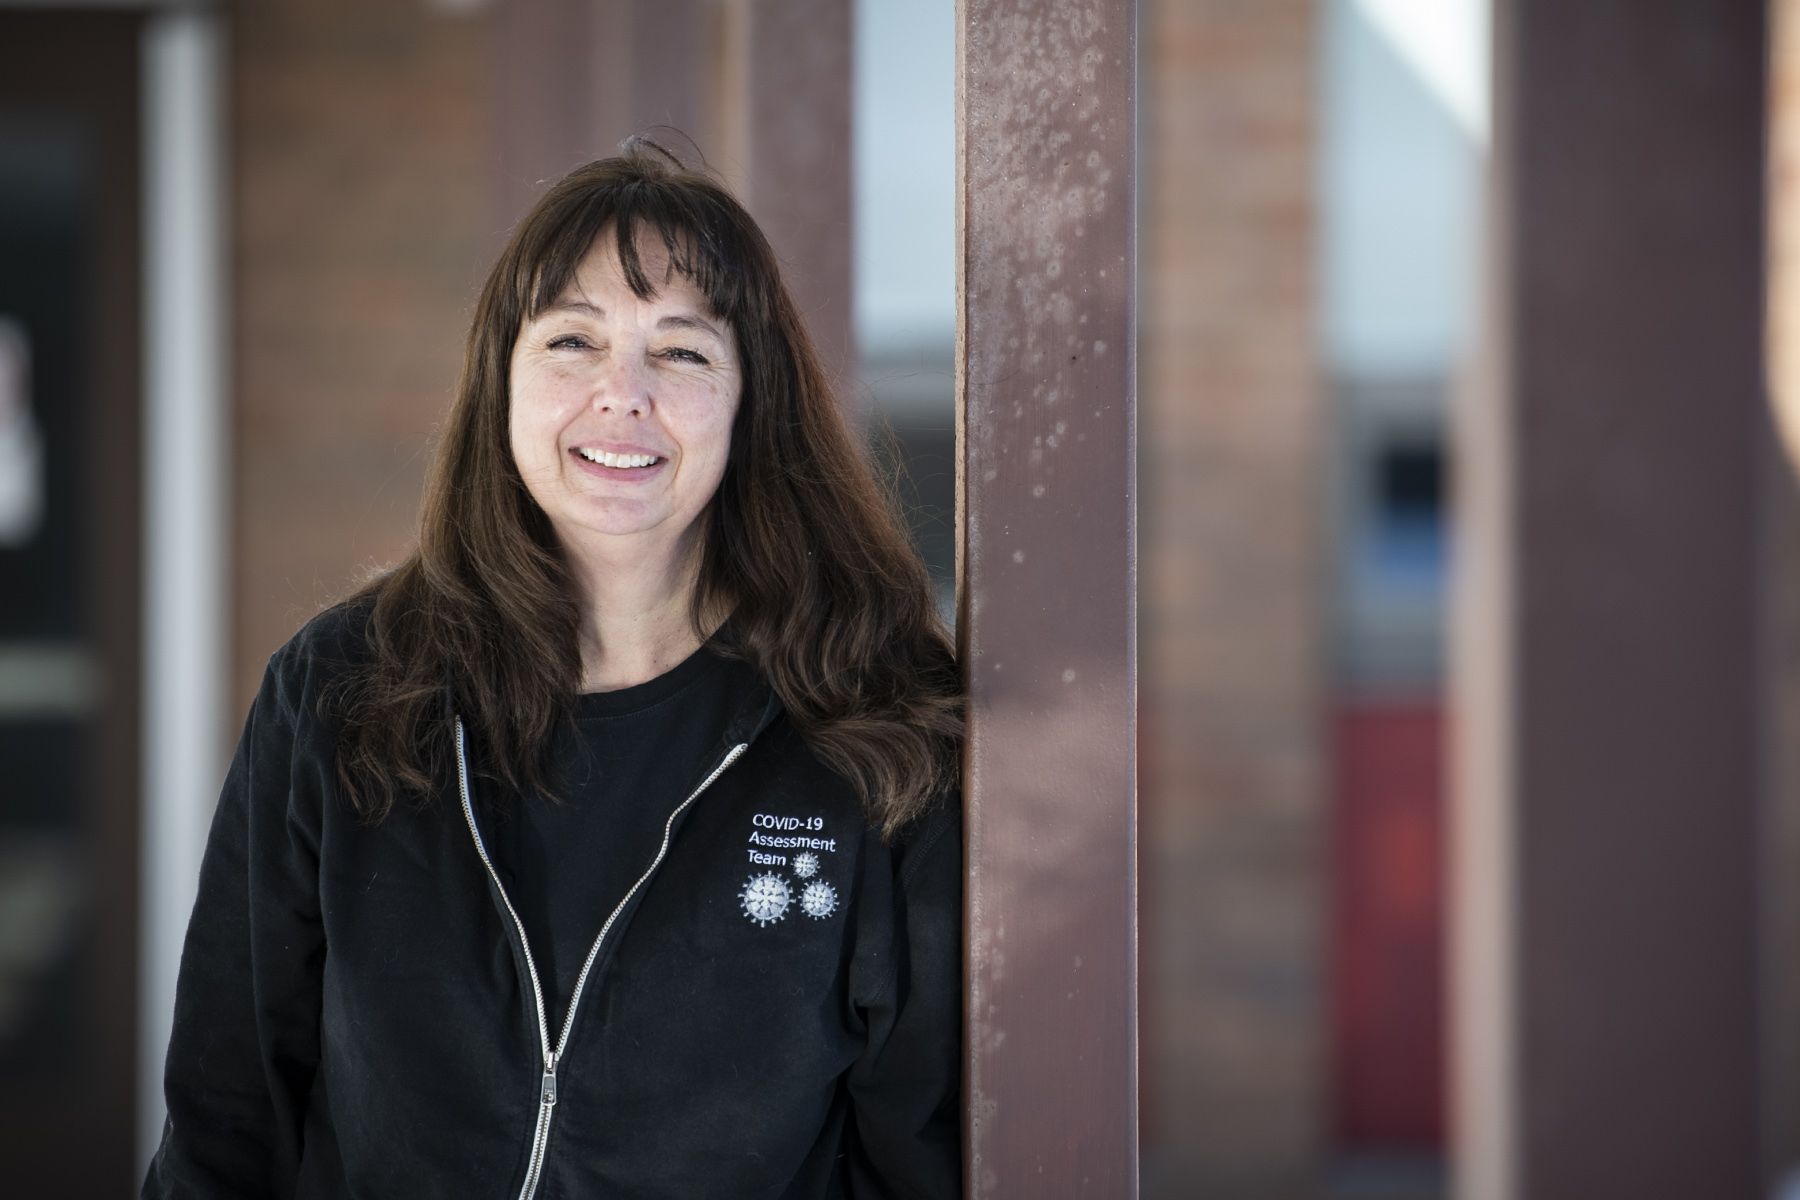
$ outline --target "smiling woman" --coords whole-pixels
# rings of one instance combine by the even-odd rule
[[[460,386],[435,457],[414,554],[308,624],[271,659],[216,813],[183,957],[165,1085],[170,1115],[145,1196],[957,1196],[961,935],[960,682],[926,577],[839,411],[761,231],[721,186],[646,142],[560,180],[522,221],[482,289]]]

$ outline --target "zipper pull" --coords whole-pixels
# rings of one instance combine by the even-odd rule
[[[544,1107],[553,1107],[556,1102],[555,1052],[551,1052],[546,1057],[545,1069],[542,1078],[542,1097],[541,1102]]]

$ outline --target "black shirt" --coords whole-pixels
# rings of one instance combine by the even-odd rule
[[[665,857],[625,906],[584,984],[572,1027],[548,1081],[532,985],[515,950],[514,916],[467,816],[503,799],[477,723],[456,717],[450,761],[438,764],[428,805],[399,805],[373,829],[336,785],[340,719],[323,698],[370,657],[366,602],[322,613],[271,658],[213,818],[183,952],[165,1078],[169,1117],[141,1194],[152,1200],[347,1200],[351,1197],[517,1196],[535,1179],[538,1196],[824,1200],[960,1196],[959,1111],[963,904],[960,794],[950,788],[888,840],[879,836],[853,783],[817,755],[762,680],[724,731],[736,753],[693,805],[678,803],[662,818],[674,831]],[[834,841],[819,870],[841,901],[818,911],[747,895],[757,876],[799,877],[755,858],[797,830]],[[726,756],[721,746],[683,768],[682,802]],[[562,973],[577,972],[600,921],[590,914]]]
[[[757,681],[752,667],[713,651],[730,634],[723,629],[681,663],[645,683],[613,691],[578,695],[572,716],[554,736],[549,782],[556,799],[539,794],[494,816],[490,850],[495,867],[523,923],[544,993],[546,1019],[553,1044],[583,965],[603,924],[657,855],[667,817],[725,753],[722,738],[731,716]]]

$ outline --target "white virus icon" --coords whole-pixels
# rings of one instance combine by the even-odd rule
[[[825,919],[835,910],[837,899],[835,889],[829,884],[823,881],[814,881],[806,885],[801,894],[800,906],[807,916],[816,919]]]
[[[757,926],[767,926],[780,920],[789,908],[791,896],[788,884],[774,873],[763,873],[750,878],[739,895],[743,912]]]
[[[795,857],[793,864],[794,873],[801,879],[809,879],[815,875],[819,868],[819,860],[816,854],[809,852],[802,852]]]

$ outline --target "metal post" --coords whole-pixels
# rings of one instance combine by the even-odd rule
[[[972,706],[966,775],[969,882],[967,1167],[970,1196],[1135,1196],[1137,1188],[1135,719],[1135,4],[1130,0],[961,0],[958,43],[960,639]]]
[[[553,180],[582,162],[612,153],[627,134],[647,131],[686,158],[684,135],[698,145],[708,164],[725,178],[768,235],[825,362],[842,381],[853,366],[851,140],[852,5],[845,0],[632,0],[600,8],[583,0],[519,0],[502,8],[499,19],[503,168],[499,200],[507,225]]]
[[[1467,1200],[1726,1197],[1758,1195],[1757,809],[1756,484],[1766,430],[1761,381],[1764,16],[1761,4],[1695,4],[1683,0],[1510,0],[1497,6],[1495,297],[1487,383],[1460,437],[1456,699],[1456,996],[1459,1196]]]
[[[721,21],[711,0],[632,0],[601,6],[585,0],[514,0],[497,8],[493,38],[498,88],[500,185],[496,200],[502,230],[524,213],[548,184],[583,162],[613,154],[626,135],[648,131],[685,156],[689,150],[677,133],[693,140],[711,159],[723,138],[718,107],[732,101],[711,83],[720,57]]]
[[[728,166],[741,198],[768,235],[825,364],[846,385],[857,358],[853,341],[851,270],[852,253],[851,134],[852,4],[845,0],[729,0],[721,108]]]

